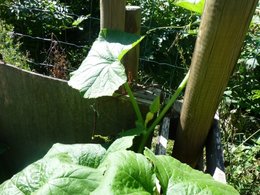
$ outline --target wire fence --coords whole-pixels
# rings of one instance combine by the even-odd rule
[[[174,63],[169,63],[164,61],[162,62],[152,59],[147,55],[149,48],[149,38],[147,38],[143,44],[143,49],[141,57],[139,59],[141,69],[144,65],[146,66],[153,65],[148,68],[151,68],[152,66],[163,67],[173,69],[175,72],[179,70],[183,72],[187,71],[187,67],[182,65],[178,64],[177,57]],[[72,42],[65,40],[58,40],[55,36],[55,40],[52,36],[51,38],[38,36],[34,36],[27,34],[19,32],[14,31],[9,33],[9,36],[13,37],[25,38],[37,41],[47,42],[51,45],[52,44],[56,44],[73,47],[79,49],[85,49],[89,50],[90,46],[86,44],[80,44]],[[161,30],[177,34],[179,33],[184,34],[186,31],[185,27],[177,27],[172,26],[164,27],[152,27],[153,14],[153,10],[150,10],[152,14],[149,21],[148,26],[144,25],[141,26],[142,29],[149,34],[157,30]],[[65,15],[73,17],[76,19],[84,16],[79,14],[67,12],[51,11],[49,10],[22,6],[19,4],[14,3],[13,6],[17,8],[17,9],[30,11],[31,13],[38,12],[45,14],[57,14],[62,15],[67,14]],[[56,64],[52,64],[50,60],[48,62],[47,57],[44,61],[38,62],[32,59],[27,60],[27,62],[35,66],[39,66],[48,68],[52,68],[56,66]],[[91,21],[95,21],[99,23],[100,22],[100,18],[89,15],[85,20],[89,20],[89,26],[91,29]],[[69,73],[77,69],[71,65],[69,68],[67,66],[65,71]],[[0,2],[0,7],[5,7],[9,8],[11,6]],[[89,37],[88,43],[94,42],[93,38],[91,41],[90,35]],[[172,78],[168,77],[169,82],[172,83]],[[153,0],[153,7],[157,5],[155,3]],[[156,75],[156,71],[154,74]],[[91,8],[92,10],[92,5]]]
[[[65,45],[72,46],[78,48],[90,48],[89,46],[85,45],[76,45],[78,44],[63,41],[59,41],[59,40],[52,39],[41,37],[36,37],[20,33],[12,32],[10,32],[9,35],[13,37],[17,36],[20,37],[26,37],[34,40],[38,40],[43,41],[52,42]]]

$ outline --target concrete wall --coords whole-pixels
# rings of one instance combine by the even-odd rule
[[[21,169],[30,163],[42,157],[53,144],[58,142],[63,143],[81,143],[92,142],[91,138],[93,134],[110,135],[114,135],[123,129],[133,128],[135,117],[133,110],[129,102],[116,98],[109,97],[92,100],[83,99],[77,91],[69,87],[66,81],[53,78],[22,70],[13,66],[0,64],[0,142],[5,143],[9,146],[9,150],[5,154],[1,156],[2,163],[6,169],[12,174]]]

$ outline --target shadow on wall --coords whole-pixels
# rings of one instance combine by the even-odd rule
[[[6,65],[0,64],[0,140],[7,144],[9,149],[0,156],[1,160],[0,171],[4,166],[4,170],[12,175],[34,161],[42,157],[54,143],[80,143],[93,142],[92,135],[114,135],[119,132],[133,127],[135,119],[135,115],[132,109],[131,105],[128,101],[112,97],[107,97],[89,100],[82,98],[78,92],[68,86],[66,81],[49,77],[26,71],[20,69],[11,65]]]

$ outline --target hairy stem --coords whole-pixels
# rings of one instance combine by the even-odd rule
[[[141,113],[140,109],[136,100],[128,83],[126,82],[124,85],[125,88],[128,94],[134,110],[138,120],[140,122],[143,124],[144,124],[144,120]]]
[[[146,131],[143,135],[143,137],[140,145],[138,151],[139,152],[141,153],[142,152],[149,137],[153,131],[154,129],[159,123],[165,115],[167,112],[171,107],[177,98],[185,87],[187,83],[189,75],[189,70],[188,72],[173,95],[172,96],[171,98],[167,103],[163,109],[160,113],[159,115],[152,124]]]

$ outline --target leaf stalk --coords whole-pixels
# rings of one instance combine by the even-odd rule
[[[188,71],[188,73],[187,73],[177,89],[165,106],[162,111],[161,111],[159,115],[154,121],[150,127],[143,133],[141,143],[139,147],[138,151],[140,154],[143,150],[147,141],[154,129],[159,123],[174,103],[178,97],[185,87],[187,83],[189,77],[189,73],[191,71]]]

